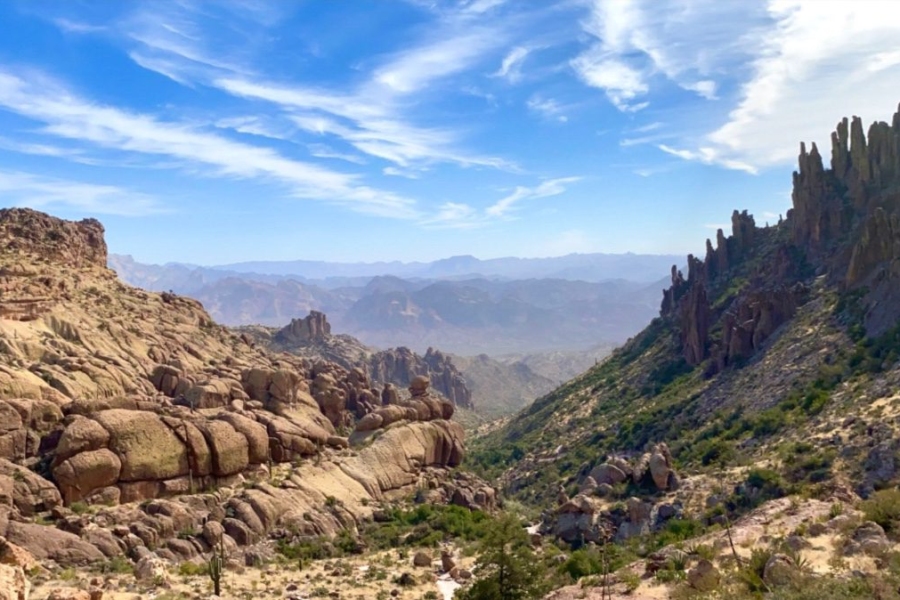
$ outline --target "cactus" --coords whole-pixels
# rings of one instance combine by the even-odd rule
[[[222,577],[225,567],[225,555],[224,544],[221,540],[218,545],[213,550],[208,562],[208,574],[213,584],[215,595],[221,596],[221,583]]]

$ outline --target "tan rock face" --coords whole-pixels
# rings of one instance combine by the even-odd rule
[[[260,540],[278,527],[313,535],[332,534],[370,515],[377,501],[427,485],[443,501],[488,508],[496,504],[495,491],[479,482],[449,488],[438,474],[460,463],[465,452],[461,426],[449,421],[454,404],[426,392],[404,406],[398,401],[383,407],[368,372],[363,367],[346,368],[331,362],[266,352],[214,323],[197,302],[171,294],[152,294],[122,285],[106,267],[102,228],[92,222],[68,223],[28,212],[0,211],[0,243],[0,265],[0,534],[43,564],[82,565],[125,554],[137,562],[155,549],[160,555],[188,560],[219,540],[229,548]],[[348,431],[368,418],[379,431],[360,448],[349,449]],[[14,461],[30,464],[46,456],[50,480]],[[324,317],[307,321],[311,336],[329,335]],[[101,505],[82,515],[63,508],[62,501]],[[341,510],[325,508],[328,497],[339,498]],[[319,458],[289,467],[282,465],[315,456]],[[44,519],[54,519],[56,527],[39,524]],[[26,223],[36,226],[20,236]]]
[[[0,600],[29,600],[31,588],[30,582],[28,581],[22,568],[0,564]]]
[[[328,322],[325,314],[318,311],[310,311],[309,315],[302,319],[292,319],[289,325],[277,332],[275,336],[276,340],[284,344],[300,344],[321,341],[327,338],[331,335],[331,326]]]

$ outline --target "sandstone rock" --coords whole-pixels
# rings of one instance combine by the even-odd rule
[[[594,468],[590,473],[590,477],[594,479],[598,485],[603,484],[615,485],[627,480],[627,475],[618,467],[608,463],[604,463]]]
[[[382,405],[390,405],[399,403],[399,394],[397,390],[392,383],[387,382],[384,387],[381,394]]]
[[[218,416],[219,419],[228,423],[238,432],[245,437],[248,443],[248,462],[251,464],[265,464],[269,458],[269,438],[267,430],[265,426],[255,421],[244,416],[233,413],[223,413]]]
[[[656,452],[651,455],[649,462],[649,469],[655,485],[659,490],[666,490],[668,487],[669,475],[671,471],[669,464],[665,456],[658,452]]]
[[[714,590],[719,586],[721,578],[719,571],[708,559],[701,559],[696,566],[690,569],[687,573],[687,579],[689,584],[694,588],[701,592],[708,592]]]
[[[430,567],[432,563],[432,559],[431,555],[423,551],[419,551],[414,554],[413,560],[413,565],[417,567]]]
[[[410,381],[409,391],[413,398],[426,395],[430,384],[430,378],[426,375],[418,375]]]
[[[10,522],[7,531],[7,540],[27,550],[39,561],[53,560],[61,564],[78,565],[84,565],[104,558],[103,554],[96,548],[75,535],[61,530],[32,523]]]
[[[152,413],[135,410],[112,409],[99,412],[92,417],[110,433],[109,449],[119,455],[122,465],[120,481],[127,482],[170,479],[188,473],[188,461],[184,446],[171,429],[164,424],[158,416]]]
[[[876,556],[880,556],[889,551],[892,546],[885,533],[882,527],[876,523],[869,521],[862,524],[854,530],[850,542],[844,549],[845,554],[850,554],[861,553]]]
[[[0,564],[0,600],[29,600],[30,596],[31,588],[30,582],[28,581],[22,568],[9,566],[10,565]]]
[[[212,453],[212,471],[215,476],[222,477],[238,474],[245,470],[249,464],[249,446],[247,438],[240,434],[228,423],[224,421],[209,421],[198,424],[206,439]]]
[[[331,334],[331,327],[325,314],[321,312],[312,310],[308,316],[302,319],[292,319],[290,323],[275,334],[275,340],[283,344],[289,345],[304,344],[310,342],[319,342],[328,338]]]
[[[443,572],[448,573],[456,567],[456,561],[454,560],[452,552],[446,550],[442,550],[441,554],[441,558],[442,568]]]
[[[63,431],[56,449],[53,464],[57,465],[81,452],[93,451],[107,447],[110,439],[110,434],[101,424],[94,420],[83,417],[76,417]]]
[[[39,512],[49,510],[62,504],[62,499],[56,487],[49,481],[30,470],[0,458],[0,496],[4,495],[3,489],[11,490],[10,502],[22,515],[31,516]]]
[[[148,555],[137,561],[134,570],[135,577],[138,581],[153,582],[157,584],[168,585],[169,581],[169,577],[166,562],[157,556],[152,555]]]
[[[91,593],[88,591],[70,588],[57,588],[52,590],[46,600],[93,600]]]
[[[782,554],[774,554],[769,559],[764,567],[763,580],[769,586],[777,587],[787,585],[793,581],[798,575],[798,571],[796,566],[792,560],[787,556]]]
[[[0,564],[15,567],[19,567],[28,573],[40,568],[40,564],[30,552],[19,546],[8,541],[6,538],[0,537]]]
[[[91,267],[105,268],[107,260],[107,248],[104,239],[104,228],[96,219],[87,219],[77,222],[64,221],[30,209],[13,208],[0,210],[0,245],[5,246],[7,250],[53,260],[54,264],[78,268]]]
[[[119,480],[122,467],[121,461],[117,455],[108,449],[101,449],[96,451],[83,452],[71,457],[54,468],[53,474],[67,503],[72,503],[83,499],[93,491],[113,485]]]

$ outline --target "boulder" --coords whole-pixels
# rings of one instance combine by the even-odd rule
[[[110,433],[109,449],[119,455],[122,465],[120,481],[127,482],[170,479],[187,474],[189,470],[188,460],[184,445],[170,428],[165,425],[158,415],[144,411],[120,409],[112,409],[96,413],[93,418]]]
[[[443,572],[448,573],[456,567],[456,561],[454,560],[452,552],[446,550],[442,550],[441,555],[441,560],[442,568]]]
[[[106,448],[82,453],[73,456],[57,466],[52,472],[67,504],[84,499],[93,491],[113,485],[118,482],[122,466],[120,459],[116,454]]]
[[[46,600],[93,600],[92,594],[88,591],[70,588],[55,588],[50,593]]]
[[[213,476],[221,477],[238,474],[245,470],[249,464],[249,444],[247,438],[236,431],[234,427],[224,421],[217,420],[197,423],[204,435],[212,453]]]
[[[798,575],[798,571],[796,566],[793,561],[788,556],[781,554],[773,554],[768,560],[765,565],[763,575],[763,580],[768,586],[777,587],[787,585],[793,581]]]
[[[63,432],[60,438],[54,454],[53,464],[57,465],[81,452],[93,451],[107,447],[110,439],[110,433],[98,422],[86,417],[76,416]]]
[[[721,580],[721,576],[717,568],[708,559],[701,559],[696,566],[687,571],[687,580],[690,586],[701,592],[709,592],[715,590],[719,585]]]
[[[589,476],[593,478],[598,485],[603,484],[615,485],[628,479],[626,473],[618,467],[608,463],[604,463],[597,466],[591,471]]]
[[[670,467],[666,458],[661,452],[655,452],[650,456],[649,463],[649,469],[654,483],[659,490],[666,490],[668,487],[669,475],[671,471]]]
[[[26,516],[31,516],[39,512],[50,510],[62,504],[62,499],[56,486],[36,473],[26,468],[0,458],[0,505],[4,502],[3,496],[7,496],[8,503],[16,507],[20,513]]]
[[[413,559],[413,565],[416,567],[430,567],[432,563],[432,556],[426,552],[422,551],[415,552]]]
[[[881,556],[892,548],[892,544],[888,539],[882,527],[873,521],[867,521],[856,528],[851,536],[849,545],[848,543],[844,550],[845,554],[853,554],[860,553],[875,556]]]
[[[104,559],[104,555],[95,547],[74,534],[62,530],[33,523],[9,522],[6,539],[30,552],[35,558],[43,563],[48,560],[52,560],[64,565],[83,565],[96,561]]]
[[[150,554],[139,559],[135,565],[134,572],[135,577],[138,581],[147,582],[153,582],[157,584],[167,585],[169,582],[169,576],[166,562],[158,556]]]

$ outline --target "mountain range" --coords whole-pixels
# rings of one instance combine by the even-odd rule
[[[499,259],[482,261],[466,256],[433,263],[381,263],[369,265],[300,262],[280,263],[251,263],[221,267],[194,267],[182,265],[143,265],[126,256],[110,255],[109,264],[126,283],[154,291],[171,291],[198,299],[218,321],[232,326],[254,324],[279,327],[314,310],[327,313],[335,328],[375,347],[407,346],[421,353],[431,346],[460,355],[526,353],[584,349],[600,344],[619,344],[635,333],[654,315],[665,281],[663,277],[675,258],[662,256],[592,254],[543,259]],[[584,274],[585,280],[560,278],[567,273],[569,278]],[[310,279],[309,275],[329,275],[322,279]],[[404,277],[377,270],[400,272]],[[252,272],[248,269],[269,269],[265,272]]]

